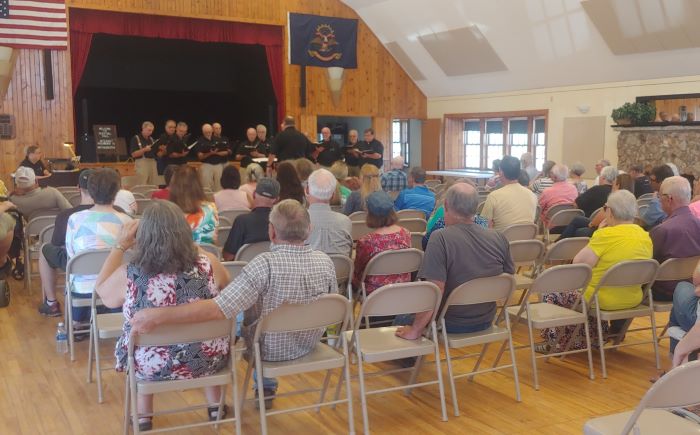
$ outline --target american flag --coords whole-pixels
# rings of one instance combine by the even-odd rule
[[[65,50],[67,46],[67,28],[65,0],[0,0],[0,46],[6,46],[16,48],[29,48]]]

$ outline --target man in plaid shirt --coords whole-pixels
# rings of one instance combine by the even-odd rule
[[[404,163],[404,158],[401,156],[396,156],[391,161],[391,170],[381,175],[381,185],[383,190],[387,192],[399,192],[403,190],[407,187],[407,174],[403,171]]]
[[[238,312],[245,311],[242,333],[248,348],[252,349],[252,341],[258,321],[282,304],[299,304],[310,303],[323,294],[338,292],[334,266],[330,258],[322,252],[313,250],[304,243],[310,233],[310,218],[307,210],[296,200],[285,200],[275,205],[270,215],[269,233],[272,244],[271,252],[261,253],[243,268],[239,276],[228,285],[217,298],[177,306],[141,310],[135,314],[131,322],[132,329],[140,333],[149,331],[160,324],[200,322],[235,317]],[[297,332],[265,334],[261,344],[262,359],[266,361],[283,361],[299,358],[312,351],[322,336],[323,329]],[[264,397],[274,396],[278,382],[273,378],[264,378],[263,383]],[[266,409],[272,406],[272,398],[266,399]]]

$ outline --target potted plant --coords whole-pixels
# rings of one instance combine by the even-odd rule
[[[613,110],[611,116],[617,125],[637,125],[650,123],[655,119],[656,113],[656,109],[653,103],[640,102],[630,103],[628,102]]]

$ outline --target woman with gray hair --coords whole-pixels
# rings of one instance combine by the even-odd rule
[[[227,272],[215,257],[198,249],[192,240],[190,228],[178,206],[168,201],[156,200],[144,213],[140,221],[131,221],[123,227],[117,243],[112,249],[97,279],[96,290],[107,307],[123,307],[124,317],[123,332],[117,343],[115,351],[118,372],[127,368],[127,356],[131,326],[130,321],[136,312],[147,308],[179,305],[215,297],[230,280]],[[137,347],[134,352],[136,375],[139,379],[153,381],[187,379],[210,375],[219,371],[226,365],[229,357],[229,338],[222,338],[206,342],[170,345],[166,347]],[[208,410],[210,421],[217,418],[221,387],[207,387],[205,391],[210,406]],[[139,415],[153,413],[153,395],[138,395],[137,406]],[[152,417],[139,418],[140,430],[150,430],[152,426]],[[133,247],[134,252],[129,264],[123,264],[124,252]]]
[[[651,259],[653,252],[652,242],[648,233],[634,222],[637,212],[636,199],[632,193],[626,190],[619,190],[610,194],[603,208],[605,219],[599,228],[592,236],[588,244],[575,256],[573,263],[587,264],[593,268],[592,277],[583,296],[589,303],[600,280],[609,268],[623,261],[634,260]],[[641,286],[631,286],[627,287],[602,287],[598,294],[599,305],[601,309],[610,311],[633,308],[642,302],[643,294]],[[573,338],[573,349],[581,349],[585,347],[584,328],[579,328],[579,335],[572,337],[575,327],[571,326],[564,328],[551,328],[541,332],[547,341],[544,345],[539,347],[540,351],[562,350],[568,341]],[[574,306],[579,296],[578,292],[552,293],[545,297],[545,301],[569,308]],[[598,337],[592,317],[589,321],[592,337]],[[603,335],[607,334],[607,324],[603,324]],[[614,322],[611,329],[621,326]]]
[[[583,164],[578,161],[571,166],[569,174],[571,180],[571,184],[575,186],[579,195],[583,194],[588,188],[587,182],[583,181],[582,176],[585,172],[585,168]]]

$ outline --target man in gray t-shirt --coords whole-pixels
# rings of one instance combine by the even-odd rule
[[[451,291],[466,282],[477,278],[493,276],[503,273],[514,273],[514,267],[509,248],[509,244],[505,237],[496,231],[486,229],[472,222],[479,201],[477,192],[473,186],[465,183],[457,183],[448,190],[445,202],[445,218],[446,228],[433,233],[427,246],[422,266],[418,273],[418,277],[435,283],[443,293],[442,302],[446,301]],[[496,307],[494,302],[474,305],[449,308],[446,317],[447,332],[454,333],[475,332],[489,327],[495,315]],[[400,327],[397,331],[398,336],[408,339],[417,339],[429,322],[432,312],[416,313],[413,325]]]

